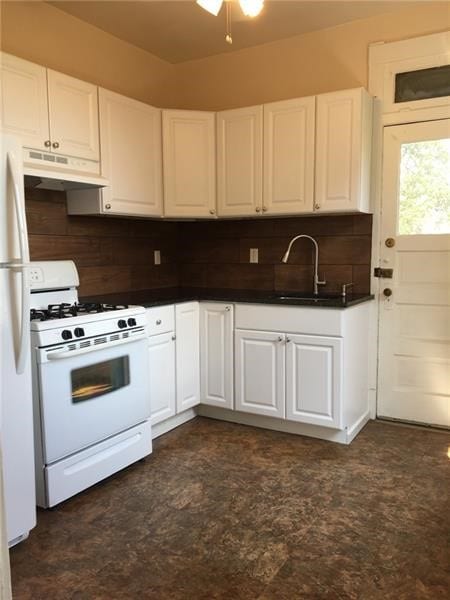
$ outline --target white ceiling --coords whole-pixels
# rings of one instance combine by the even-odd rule
[[[263,11],[256,19],[244,18],[236,0],[232,0],[232,23],[233,45],[225,43],[225,7],[216,18],[197,5],[194,0],[150,0],[128,1],[118,0],[62,1],[58,0],[50,2],[53,6],[143,49],[171,63],[176,63],[237,50],[342,24],[351,21],[410,7],[420,2],[381,0],[362,1],[358,0],[266,0]]]

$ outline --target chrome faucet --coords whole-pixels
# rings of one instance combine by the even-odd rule
[[[297,240],[301,238],[305,238],[310,240],[314,245],[315,249],[314,272],[314,278],[313,282],[314,290],[314,295],[318,295],[318,285],[325,285],[327,281],[320,281],[318,275],[319,250],[317,241],[313,237],[304,234],[300,234],[291,239],[286,252],[281,260],[283,263],[287,263],[289,258],[290,253],[293,243]]]

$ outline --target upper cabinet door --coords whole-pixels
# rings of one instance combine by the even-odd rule
[[[1,127],[4,132],[14,134],[20,137],[23,146],[43,150],[48,149],[50,142],[47,97],[47,77],[45,68],[35,64],[1,52],[1,95],[0,99],[1,115]]]
[[[362,87],[318,96],[316,117],[317,121],[316,132],[316,169],[315,210],[322,212],[349,211],[369,212],[369,187],[372,131],[372,99]]]
[[[262,105],[225,111],[217,113],[217,149],[218,171],[218,216],[253,216],[262,212],[262,151],[263,109]]]
[[[216,187],[215,172],[215,114],[210,112],[182,110],[163,110],[164,213],[167,217],[212,217],[216,215],[215,202],[215,191]]]
[[[52,151],[74,157],[97,161],[99,160],[99,135],[98,112],[98,88],[94,85],[51,70],[47,70],[50,124],[50,130],[52,146]]]
[[[161,138],[161,111],[148,105],[100,88],[99,92],[100,110],[100,132],[102,159],[102,175],[109,179],[110,185],[102,190],[103,209],[105,213],[144,216],[162,216],[162,173]]]
[[[315,97],[302,98],[272,103],[264,105],[264,172],[263,211],[272,214],[290,214],[308,212],[313,211],[314,175],[315,111]]]

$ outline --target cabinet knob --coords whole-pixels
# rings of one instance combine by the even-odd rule
[[[228,306],[226,306],[225,309],[225,311],[229,312],[230,311],[230,307]]]
[[[263,212],[267,212],[268,208],[267,210],[267,207],[263,206],[262,209]]]
[[[320,208],[320,204],[316,203],[314,206],[315,211],[316,210],[319,210]]]
[[[174,335],[176,334],[172,335],[171,339],[174,341],[176,340],[176,335]]]
[[[278,342],[282,342],[284,341],[284,337],[282,336],[278,336]]]
[[[44,143],[45,148],[46,147],[50,147],[51,146],[51,142],[50,140],[46,140]]]
[[[383,293],[385,297],[389,297],[392,296],[392,289],[388,288],[385,288],[383,291]]]
[[[291,341],[291,339],[290,338],[286,338],[286,343],[290,343]]]
[[[216,213],[215,209],[210,209],[209,213],[212,215],[215,215]]]
[[[59,148],[59,144],[58,142],[54,142],[52,145],[52,147],[56,149]]]
[[[105,207],[106,210],[110,210],[111,208],[111,204],[106,204]]]
[[[261,208],[260,207],[256,207],[255,210],[258,214],[261,210]]]
[[[157,319],[159,320],[156,320],[156,325],[161,325],[161,321],[162,323],[161,319]]]

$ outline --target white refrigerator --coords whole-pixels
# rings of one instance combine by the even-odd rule
[[[36,524],[32,394],[29,321],[30,293],[28,282],[29,247],[25,214],[21,142],[12,136],[2,135],[0,157],[0,440],[2,455],[2,467],[7,539],[10,546],[28,537],[29,532]]]

